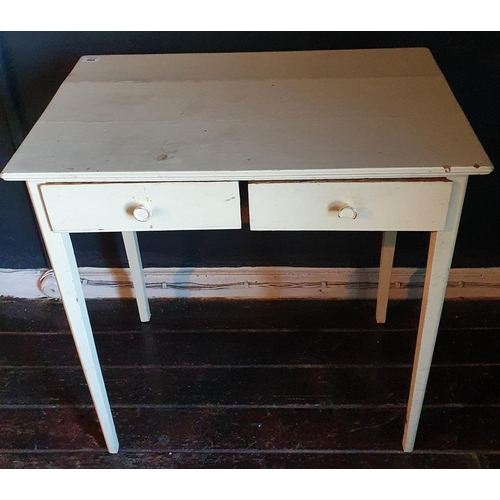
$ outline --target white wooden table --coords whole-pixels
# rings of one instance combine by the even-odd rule
[[[111,55],[82,57],[1,175],[6,180],[26,182],[54,272],[87,381],[109,451],[116,454],[119,445],[91,329],[71,241],[70,232],[122,231],[142,322],[150,318],[136,232],[201,229],[237,229],[241,227],[239,181],[248,181],[250,224],[252,230],[384,231],[376,319],[384,322],[397,231],[431,231],[427,271],[403,443],[405,452],[413,449],[445,293],[468,177],[492,172],[492,166],[427,48],[258,53],[147,55]]]

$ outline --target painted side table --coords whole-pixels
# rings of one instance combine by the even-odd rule
[[[250,229],[256,231],[383,231],[376,321],[384,322],[397,231],[431,231],[430,247],[403,443],[405,452],[413,449],[469,175],[490,173],[493,167],[429,51],[423,48],[252,53],[141,55],[102,55],[82,57],[2,173],[3,180],[26,182],[61,294],[66,313],[109,452],[117,453],[119,444],[100,367],[70,237],[71,232],[117,231],[123,234],[141,320],[150,320],[136,231],[241,229],[240,182],[248,190]]]

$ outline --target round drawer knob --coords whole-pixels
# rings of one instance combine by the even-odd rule
[[[352,207],[348,205],[344,205],[339,211],[338,213],[338,217],[341,218],[347,218],[356,219],[357,215],[358,215],[356,210]]]
[[[144,222],[148,221],[151,217],[152,213],[150,208],[144,205],[140,205],[136,207],[135,207],[133,211],[133,215],[136,220],[140,222]]]

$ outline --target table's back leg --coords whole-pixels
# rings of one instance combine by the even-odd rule
[[[403,441],[403,448],[406,453],[413,450],[428,378],[446,290],[461,213],[467,182],[467,177],[461,177],[453,180],[453,187],[445,230],[431,233],[427,266],[414,362]]]
[[[131,231],[121,232],[128,260],[136,299],[141,322],[149,322],[151,315],[147,295],[139,246],[136,232]]]
[[[46,247],[47,252],[52,265],[73,337],[97,414],[99,419],[109,453],[118,453],[119,444],[104,383],[83,293],[71,239],[69,233],[56,233],[51,231],[37,184],[28,182],[27,185]]]
[[[397,233],[396,231],[387,231],[383,233],[378,283],[376,309],[376,323],[386,323],[386,317],[389,294],[391,273],[392,270]]]

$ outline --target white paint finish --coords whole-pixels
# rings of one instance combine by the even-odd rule
[[[380,324],[386,322],[386,317],[391,279],[391,276],[397,236],[397,232],[391,232],[387,231],[383,233],[378,285],[376,309],[376,322]]]
[[[149,322],[151,316],[145,283],[141,255],[136,232],[123,232],[122,235],[128,261],[136,300],[138,307],[141,322]]]
[[[442,310],[455,243],[467,184],[467,177],[454,180],[449,214],[445,230],[431,233],[426,275],[413,369],[403,442],[403,448],[405,452],[413,451],[415,439],[425,394],[426,387]]]
[[[341,299],[376,300],[380,268],[333,268],[239,267],[235,268],[147,268],[143,269],[147,297],[151,299],[200,298],[237,299],[264,299],[268,300],[285,298],[306,299]],[[474,300],[479,299],[500,300],[500,268],[457,268],[450,271],[445,298],[449,300],[460,299]],[[44,269],[23,270],[0,269],[0,296],[29,299],[58,298],[59,294],[53,273]],[[135,297],[130,269],[116,268],[79,268],[83,291],[86,298],[97,299],[131,299]],[[421,299],[426,269],[414,268],[394,268],[391,273],[390,292],[392,300]]]
[[[234,182],[223,182],[201,183],[119,183],[97,184],[47,184],[41,186],[44,203],[53,231],[87,232],[106,231],[138,231],[212,229],[241,229],[240,201],[238,183]],[[145,205],[151,212],[151,217],[145,221],[138,221],[134,215],[134,209]]]
[[[33,128],[2,174],[6,180],[27,180],[35,208],[59,285],[77,347],[110,451],[117,452],[118,444],[99,366],[69,234],[51,232],[46,212],[55,231],[123,231],[241,227],[238,187],[234,182],[221,187],[184,184],[172,185],[172,181],[300,180],[303,184],[250,185],[250,212],[253,229],[416,230],[443,229],[451,184],[444,182],[382,182],[352,183],[352,179],[386,179],[454,177],[453,194],[445,229],[433,235],[404,442],[404,450],[412,450],[430,364],[468,175],[489,173],[493,167],[427,49],[387,49],[379,50],[202,55],[96,56],[95,62],[79,63],[42,117]],[[350,179],[345,183],[303,183],[310,180]],[[357,218],[335,218],[335,209],[350,205],[343,213]],[[42,200],[38,184],[53,181],[81,184],[44,185]],[[138,222],[132,214],[139,204],[145,207],[135,216],[148,222]],[[220,194],[227,188],[229,196],[221,201]],[[250,281],[244,281],[244,289],[251,289]]]
[[[438,230],[444,228],[451,191],[452,181],[437,181],[400,182],[396,181],[376,182],[293,182],[249,183],[249,201],[250,229],[255,230],[287,230],[402,231]],[[357,214],[356,218],[338,216],[346,214],[340,210],[345,206],[352,207]]]
[[[417,117],[409,124],[405,117],[391,116],[379,117],[374,124],[360,116],[349,120],[333,117],[310,117],[277,121],[273,118],[252,121],[238,120],[154,122],[40,123],[30,133],[5,170],[4,179],[13,181],[20,177],[7,175],[14,170],[23,170],[21,175],[49,180],[87,180],[108,179],[116,181],[134,180],[140,175],[142,180],[156,179],[183,180],[258,180],[262,179],[317,178],[361,177],[442,176],[447,173],[442,165],[451,165],[450,175],[457,175],[466,170],[474,174],[490,173],[489,161],[478,145],[472,152],[465,134],[448,134],[444,140],[436,131],[447,129],[450,117],[434,116],[434,126],[429,126],[429,117]],[[166,153],[168,159],[161,161],[157,159]],[[476,169],[473,164],[483,165]]]
[[[378,78],[375,85],[372,78],[339,79],[333,87],[331,79],[256,80],[184,82],[180,93],[176,82],[133,83],[129,82],[116,82],[112,85],[100,83],[80,83],[63,85],[38,122],[136,122],[143,121],[189,123],[194,127],[198,123],[221,120],[229,121],[286,120],[313,117],[318,118],[352,116],[368,118],[398,115],[407,117],[426,116],[432,121],[434,115],[448,113],[460,119],[461,111],[443,79],[435,76]],[[390,100],[380,98],[382,88],[391,96]],[[427,92],[430,97],[425,100],[413,98]]]
[[[439,69],[427,48],[395,48],[397,49],[340,50],[227,53],[112,55],[100,55],[100,63],[93,65],[83,64],[81,58],[68,77],[67,82],[85,82],[89,81],[106,82],[126,81],[139,82],[168,81],[181,82],[214,80],[218,81],[250,79],[331,78],[341,78],[434,75],[440,75]]]
[[[60,90],[5,169],[2,177],[8,180],[38,179],[60,181],[258,180],[423,177],[444,175],[444,165],[452,167],[448,175],[483,174],[492,171],[492,165],[431,56],[426,49],[386,49],[378,50],[240,54],[196,54],[141,56],[104,56],[96,63],[80,63]],[[158,157],[165,154],[167,159],[158,162]]]
[[[106,390],[104,383],[83,293],[77,266],[70,237],[67,233],[52,233],[44,211],[42,198],[37,184],[28,182],[27,187],[33,204],[49,258],[53,267],[67,317],[85,376],[100,423],[109,453],[118,453],[119,444]]]

